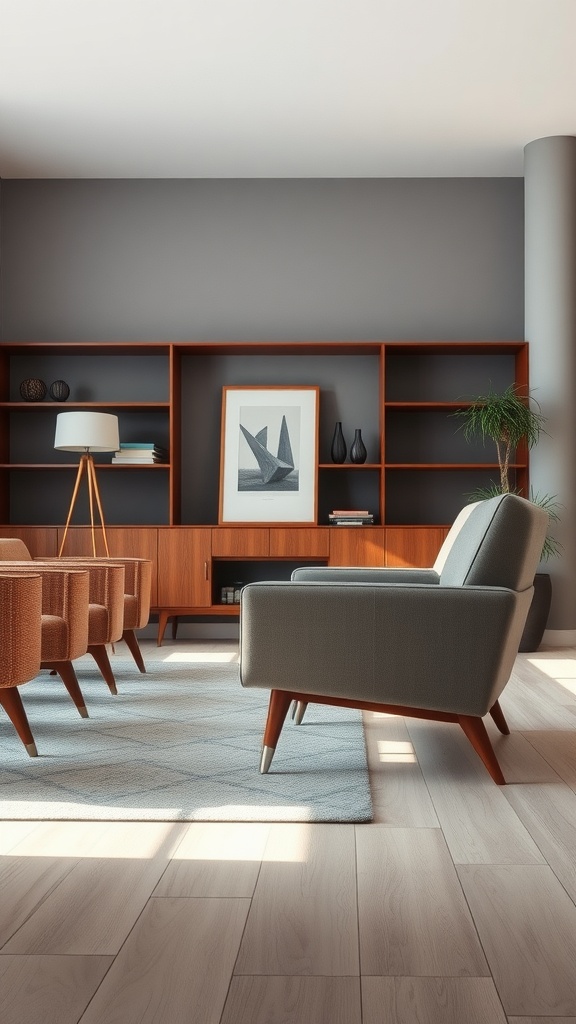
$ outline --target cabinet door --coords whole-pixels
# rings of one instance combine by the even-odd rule
[[[5,526],[0,528],[0,536],[4,538],[10,538],[14,537],[23,540],[33,558],[54,557],[58,555],[57,536],[57,527],[37,527]]]
[[[211,528],[158,528],[158,607],[210,607],[211,601]]]
[[[384,565],[384,529],[377,527],[331,527],[330,532],[330,555],[329,564],[340,566],[373,566],[378,567]]]
[[[330,550],[329,528],[306,528],[292,529],[270,528],[270,557],[275,558],[328,558]]]
[[[265,528],[233,528],[222,527],[212,530],[212,557],[227,557],[231,558],[244,557],[267,557],[269,553],[269,530]]]
[[[448,532],[448,528],[440,527],[409,527],[405,528],[387,527],[386,532],[386,555],[385,565],[391,567],[431,567]]]

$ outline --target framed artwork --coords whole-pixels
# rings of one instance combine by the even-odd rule
[[[315,524],[317,511],[318,424],[319,386],[292,387],[280,386],[224,386],[222,408],[219,523],[292,523]]]

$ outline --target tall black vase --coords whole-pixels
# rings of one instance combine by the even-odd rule
[[[341,421],[338,421],[335,426],[331,449],[331,457],[333,462],[337,464],[345,463],[347,448],[342,430],[342,425]]]
[[[367,457],[367,451],[363,442],[360,429],[356,429],[354,439],[350,449],[350,459],[352,463],[360,464],[365,462]]]

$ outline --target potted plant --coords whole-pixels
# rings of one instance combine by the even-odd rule
[[[513,383],[501,393],[493,392],[476,397],[468,407],[457,410],[453,415],[463,418],[462,429],[467,440],[480,436],[485,443],[487,438],[495,443],[499,468],[499,482],[485,488],[480,488],[468,496],[474,501],[517,490],[510,487],[510,466],[517,447],[524,440],[530,449],[536,445],[544,428],[545,419],[535,401],[529,394],[523,395]],[[534,583],[534,596],[519,648],[521,652],[534,651],[540,645],[549,613],[552,593],[550,574],[537,572]],[[538,494],[531,490],[528,498],[546,511],[551,525],[559,520],[559,504],[555,496]],[[561,544],[548,532],[543,546],[542,561],[560,553]]]

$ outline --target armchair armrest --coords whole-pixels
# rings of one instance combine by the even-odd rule
[[[52,566],[65,564],[67,568],[87,571],[89,576],[89,605],[99,605],[105,608],[108,619],[106,632],[108,637],[107,642],[115,642],[121,638],[123,632],[124,610],[124,586],[125,570],[123,565],[119,561],[95,560],[90,558],[72,557],[68,559],[40,560],[34,560],[34,566],[44,564],[48,566]]]
[[[19,576],[29,575],[33,564],[33,571],[40,576],[42,587],[42,603],[41,612],[47,632],[42,634],[47,646],[43,648],[43,660],[53,660],[50,652],[53,646],[48,625],[48,619],[60,619],[65,624],[66,634],[66,660],[74,660],[87,652],[88,640],[89,573],[79,567],[62,568],[54,564],[35,561],[33,562],[10,562],[0,570],[10,575]],[[58,649],[63,651],[62,640],[58,640]]]
[[[314,566],[312,567],[300,567],[293,571],[291,577],[292,581],[341,582],[392,583],[439,583],[439,574],[433,568],[389,567],[326,567]]]
[[[436,584],[268,583],[248,584],[241,594],[241,680],[243,685],[445,711],[457,714],[484,716],[496,700],[509,678],[532,595],[532,587],[520,594],[502,587],[441,587]]]

